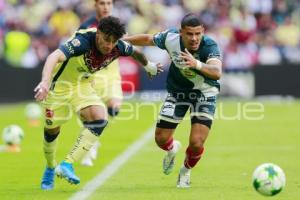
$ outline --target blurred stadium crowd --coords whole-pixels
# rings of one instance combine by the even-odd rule
[[[120,17],[127,25],[128,34],[143,33],[154,33],[169,28],[179,26],[181,18],[188,12],[198,13],[202,17],[207,33],[219,42],[224,58],[224,69],[228,71],[247,71],[257,64],[270,65],[282,63],[300,63],[300,1],[296,0],[115,0],[114,15]],[[36,66],[45,59],[48,54],[57,47],[59,43],[64,41],[79,27],[80,23],[94,13],[94,0],[55,0],[51,1],[43,0],[0,0],[0,58],[5,60],[13,66],[21,66],[27,68],[31,68]],[[150,57],[162,56],[151,49]],[[165,55],[160,58],[167,60],[167,56]]]

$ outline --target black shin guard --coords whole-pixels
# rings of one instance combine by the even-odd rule
[[[45,128],[44,131],[44,138],[48,143],[52,142],[56,139],[60,132],[58,130],[58,133],[54,134],[49,134]]]
[[[83,123],[86,129],[87,128],[92,133],[97,136],[100,136],[106,126],[108,122],[107,120],[93,120],[95,121],[86,122],[88,121],[83,122]]]
[[[113,117],[117,116],[119,113],[119,108],[108,107],[107,111],[110,116]]]

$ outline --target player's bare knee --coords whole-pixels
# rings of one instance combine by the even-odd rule
[[[200,133],[201,134],[195,134],[191,135],[189,143],[189,147],[190,146],[193,148],[199,148],[203,147],[207,137],[206,137]]]
[[[164,130],[160,128],[156,128],[155,133],[155,140],[157,144],[159,144],[163,142],[167,139],[164,133]]]
[[[165,142],[166,144],[166,140],[159,136],[156,136],[155,134],[155,141],[158,146],[160,146],[164,144]]]
[[[204,147],[204,142],[202,141],[197,141],[193,142],[190,142],[189,144],[189,148],[190,148],[194,151],[198,151],[196,150],[200,149]]]
[[[89,121],[93,121],[101,119],[106,120],[107,120],[107,113],[105,109],[103,109],[105,108],[101,109],[101,111],[96,111],[95,109],[92,113],[91,111],[91,115]]]
[[[90,106],[88,107],[83,109],[79,112],[81,120],[89,122],[99,120],[107,120],[107,115],[105,107],[99,106]]]
[[[174,130],[172,129],[166,129],[160,128],[156,128],[155,133],[155,141],[158,146],[159,146],[163,145],[169,141],[172,136]]]
[[[44,127],[44,132],[45,132],[50,135],[55,135],[59,134],[60,130],[60,127],[56,127],[51,129],[45,128]]]
[[[203,144],[197,143],[199,144],[189,144],[188,149],[192,151],[191,152],[202,154],[202,153],[204,149],[204,148]]]

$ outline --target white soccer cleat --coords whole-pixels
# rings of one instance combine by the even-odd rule
[[[189,188],[190,186],[190,181],[191,169],[187,169],[183,166],[180,170],[178,177],[177,184],[177,188]]]
[[[175,162],[175,158],[176,154],[179,150],[181,146],[181,143],[179,141],[175,140],[174,140],[173,144],[173,148],[169,151],[167,153],[163,160],[163,173],[167,175],[171,173],[173,169]]]

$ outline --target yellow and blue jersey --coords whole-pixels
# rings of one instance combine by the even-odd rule
[[[110,66],[103,69],[105,70],[101,70],[96,73],[95,74],[93,80],[93,87],[96,91],[98,95],[98,96],[102,98],[104,102],[107,102],[112,99],[122,99],[123,97],[121,85],[121,81],[120,68],[119,61],[120,60],[116,59],[109,65]],[[93,15],[89,19],[82,23],[79,29],[82,29],[93,28],[97,27],[99,22],[96,17],[97,16]]]
[[[46,111],[52,112],[52,115],[46,115],[45,127],[50,128],[54,128],[60,126],[72,117],[72,111],[77,112],[83,108],[93,105],[101,106],[105,107],[105,98],[99,95],[90,82],[95,79],[94,78],[93,74],[98,71],[105,69],[120,56],[128,56],[132,55],[133,51],[132,45],[121,40],[118,40],[117,44],[109,54],[103,55],[96,47],[96,28],[93,28],[84,30],[84,29],[78,31],[65,43],[58,48],[65,54],[67,59],[65,62],[58,64],[55,68],[52,80],[50,91],[46,99],[42,104]],[[95,83],[106,88],[105,81]],[[104,80],[104,76],[96,78],[99,79]],[[110,76],[106,74],[105,76]]]
[[[117,44],[109,54],[104,55],[97,49],[96,44],[96,28],[89,29],[82,29],[76,32],[74,36],[58,48],[66,55],[67,60],[56,67],[55,72],[53,78],[52,85],[51,89],[54,89],[56,81],[68,81],[74,83],[81,80],[83,78],[87,78],[97,71],[104,69],[111,63],[116,59],[121,56],[131,56],[133,52],[133,46],[125,41],[118,40]]]

